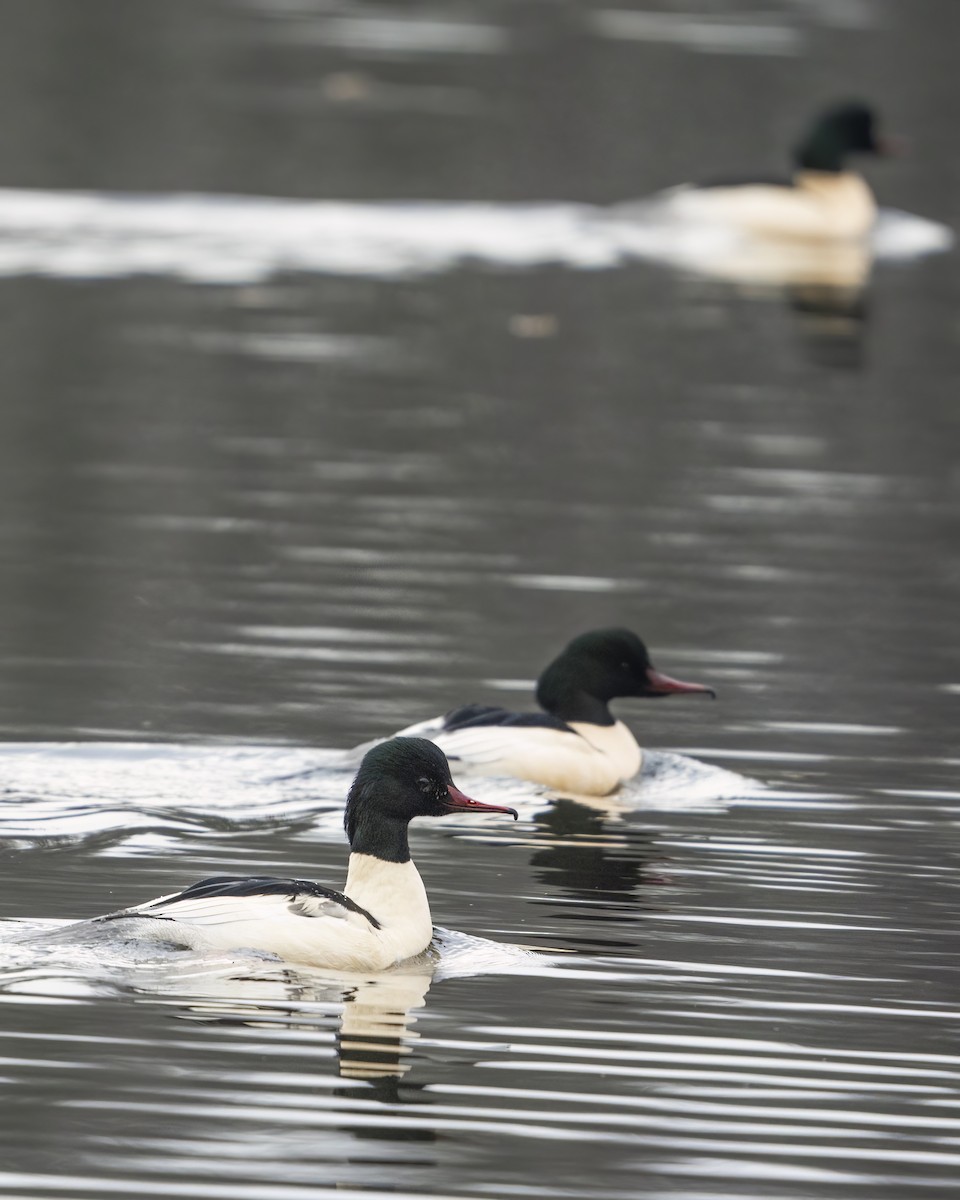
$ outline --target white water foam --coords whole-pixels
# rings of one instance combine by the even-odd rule
[[[275,198],[207,195],[133,195],[0,189],[0,275],[37,274],[71,278],[107,278],[137,275],[167,275],[207,284],[250,284],[287,271],[394,278],[441,272],[472,261],[507,269],[529,268],[555,262],[576,269],[610,268],[632,259],[649,259],[717,275],[711,264],[727,260],[734,251],[728,232],[667,223],[654,205],[640,203],[606,209],[569,203],[518,204],[409,202],[405,203],[310,202]],[[953,243],[950,229],[907,213],[884,211],[878,223],[871,252],[875,258],[905,260],[945,250]]]

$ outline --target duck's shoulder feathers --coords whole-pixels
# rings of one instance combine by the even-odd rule
[[[709,190],[748,187],[795,188],[796,184],[793,178],[785,174],[780,175],[758,176],[751,175],[719,177],[697,182],[689,186],[697,190]]]
[[[546,712],[513,712],[500,707],[470,703],[451,710],[440,716],[430,718],[401,730],[399,736],[419,736],[434,740],[440,736],[474,729],[505,728],[545,728],[569,733],[574,732],[568,723]]]
[[[570,726],[558,717],[542,712],[514,712],[495,706],[469,704],[448,712],[443,719],[443,731],[452,732],[464,729],[488,726],[550,728],[572,733]]]

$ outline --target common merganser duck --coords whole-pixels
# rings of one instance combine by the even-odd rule
[[[123,937],[159,941],[201,951],[260,950],[299,963],[345,971],[382,970],[425,951],[432,938],[432,919],[424,885],[409,853],[408,826],[412,818],[460,812],[497,812],[517,816],[516,810],[471,799],[454,786],[447,760],[436,744],[421,738],[397,737],[373,747],[364,757],[347,797],[344,823],[351,850],[344,892],[299,879],[217,876],[194,884],[186,889],[95,920],[95,924],[114,923]]]
[[[654,669],[643,641],[628,629],[615,628],[590,631],[574,638],[541,674],[535,691],[543,713],[516,713],[497,707],[469,704],[400,732],[432,739],[457,766],[487,775],[510,776],[546,785],[552,789],[584,795],[607,795],[639,771],[643,754],[631,731],[610,713],[609,702],[618,697],[658,697],[673,694],[716,694],[707,686],[677,681]]]
[[[847,168],[848,159],[855,154],[889,154],[889,147],[877,135],[875,114],[871,108],[859,101],[833,106],[817,118],[794,151],[793,178],[745,180],[683,186],[665,194],[674,215],[710,224],[727,226],[755,236],[810,240],[866,238],[875,222],[877,209],[874,197],[864,178]]]

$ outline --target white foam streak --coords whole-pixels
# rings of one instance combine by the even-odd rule
[[[640,204],[609,209],[566,203],[519,204],[406,202],[358,203],[192,194],[146,195],[0,189],[0,275],[39,274],[73,278],[106,278],[145,274],[169,275],[205,284],[249,284],[288,271],[398,278],[443,271],[472,260],[510,269],[558,263],[577,269],[608,268],[634,258],[647,258],[714,274],[717,262],[745,258],[724,231],[664,223],[661,214]],[[885,212],[878,223],[873,251],[876,258],[911,259],[948,248],[953,236],[944,227],[904,213]],[[780,270],[768,246],[760,273]]]

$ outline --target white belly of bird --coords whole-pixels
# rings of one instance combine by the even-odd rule
[[[622,722],[607,726],[570,722],[574,733],[533,726],[478,726],[435,736],[434,740],[452,760],[455,771],[461,768],[492,776],[510,776],[542,784],[556,791],[589,795],[606,795],[640,770],[642,752],[632,734]]]

